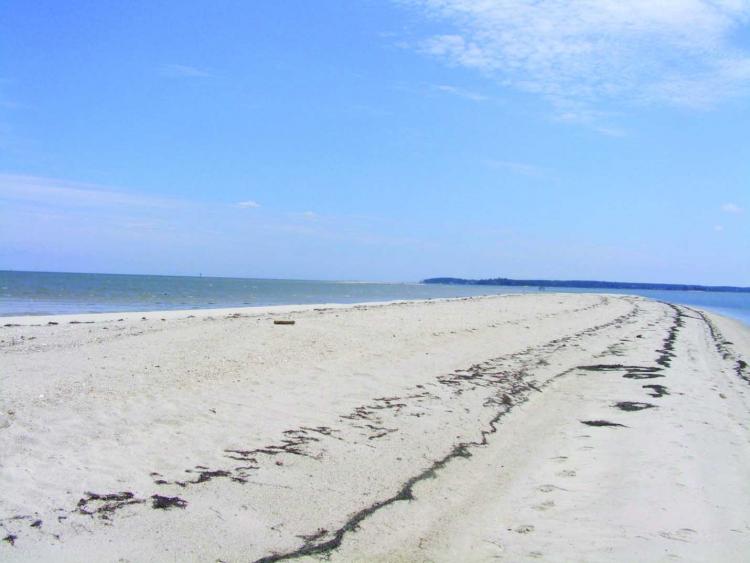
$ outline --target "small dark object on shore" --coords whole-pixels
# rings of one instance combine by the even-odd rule
[[[111,514],[118,510],[130,505],[143,503],[144,500],[135,498],[133,492],[125,491],[125,492],[105,494],[99,494],[90,492],[86,492],[84,497],[79,500],[77,506],[77,512],[84,515],[91,516],[97,516],[104,520],[109,520]],[[97,507],[90,507],[89,504],[96,501],[103,503]]]
[[[15,540],[17,539],[17,535],[10,534],[3,538],[3,542],[4,541],[8,543],[12,546],[15,544]]]
[[[625,401],[621,402],[617,402],[614,406],[619,409],[628,412],[634,412],[651,408],[655,408],[655,405],[648,403],[642,402],[638,402]]]
[[[633,372],[631,371],[622,376],[623,378],[632,379],[649,379],[665,377],[664,375],[659,373],[655,371],[639,371]]]
[[[599,427],[626,427],[625,425],[604,420],[591,420],[587,421],[581,421],[582,423],[590,426]]]
[[[657,398],[670,394],[666,386],[653,384],[651,385],[642,385],[643,388],[652,390],[652,393],[649,393],[650,396]]]
[[[275,325],[294,325],[296,321],[292,320],[282,320],[278,319],[273,321]]]
[[[47,324],[50,326],[58,325],[60,323],[53,321],[49,321]]]
[[[184,509],[187,505],[187,501],[184,500],[178,497],[167,497],[156,494],[151,496],[152,502],[152,508],[166,510],[171,508],[176,507]]]

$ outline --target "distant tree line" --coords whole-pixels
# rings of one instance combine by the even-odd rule
[[[545,280],[537,279],[517,280],[505,278],[495,278],[474,280],[448,277],[427,278],[421,283],[430,284],[473,285],[508,286],[523,286],[559,288],[581,288],[614,289],[659,290],[696,291],[741,292],[750,292],[750,287],[720,286],[708,286],[689,284],[672,284],[600,281],[586,280]]]

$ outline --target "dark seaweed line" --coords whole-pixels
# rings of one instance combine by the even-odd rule
[[[663,302],[658,302],[673,309],[675,313],[670,327],[663,341],[662,348],[655,350],[658,355],[655,361],[660,367],[643,366],[620,364],[598,364],[577,366],[579,370],[596,372],[603,371],[624,371],[628,372],[625,377],[637,379],[647,379],[651,377],[663,377],[658,373],[671,366],[671,360],[674,356],[674,347],[679,330],[684,326],[684,313],[677,307],[669,303]]]
[[[466,458],[471,456],[470,449],[487,445],[488,436],[497,432],[497,425],[501,418],[511,411],[512,407],[527,401],[529,396],[520,395],[520,399],[514,403],[509,395],[505,393],[502,403],[504,408],[496,412],[486,428],[480,431],[481,440],[472,442],[462,442],[454,446],[447,455],[431,464],[427,469],[406,481],[398,493],[386,499],[378,501],[354,514],[336,531],[331,539],[324,542],[316,542],[318,536],[312,536],[313,540],[307,541],[302,547],[290,552],[266,556],[256,560],[255,563],[270,563],[278,561],[328,553],[338,548],[341,544],[346,533],[355,531],[364,520],[374,513],[387,506],[396,502],[414,500],[413,487],[421,481],[435,477],[436,473],[454,459],[461,457]],[[562,339],[557,339],[536,349],[544,349],[548,344],[558,343],[596,332],[637,315],[638,309],[636,306],[633,311],[601,325],[588,328]],[[539,386],[524,384],[515,388],[512,392],[517,393],[532,390],[540,392],[555,380],[577,369],[574,367],[555,375]],[[462,378],[471,380],[481,376],[479,364],[471,367],[475,375]],[[522,376],[523,371],[512,374],[518,382]]]
[[[308,556],[321,555],[326,554],[340,547],[346,533],[356,531],[361,523],[371,515],[385,507],[400,501],[409,501],[414,500],[413,488],[416,484],[427,479],[434,478],[438,472],[454,459],[471,457],[471,449],[488,445],[488,437],[498,431],[498,422],[511,411],[514,406],[525,403],[528,399],[528,395],[523,395],[523,391],[535,390],[540,392],[555,380],[580,368],[576,366],[553,376],[542,384],[534,387],[524,384],[518,386],[511,392],[519,396],[515,403],[509,394],[504,394],[502,403],[504,407],[497,411],[490,420],[487,427],[480,432],[481,439],[477,441],[459,443],[445,456],[434,462],[425,470],[407,480],[396,494],[386,499],[377,502],[359,511],[352,516],[336,531],[331,539],[324,542],[308,541],[301,547],[291,552],[270,555],[258,559],[253,563],[269,563]],[[518,381],[522,378],[523,372],[511,374]],[[610,325],[607,323],[598,327],[593,327],[593,332]],[[592,329],[587,329],[582,333],[591,333]]]
[[[683,312],[680,307],[667,302],[659,301],[663,304],[671,308],[675,313],[674,321],[664,341],[662,349],[657,351],[661,354],[657,359],[656,363],[664,367],[670,367],[672,358],[674,357],[674,345],[679,331],[684,325],[684,317],[686,316]]]
[[[735,363],[734,368],[735,374],[746,382],[750,384],[750,374],[748,371],[748,362],[739,358],[730,350],[728,342],[719,330],[703,312],[689,307],[684,307],[698,315],[699,315],[708,328],[709,332],[717,351],[722,358],[727,361],[732,361]]]
[[[196,480],[169,482],[160,478],[154,482],[158,485],[178,485],[184,488],[188,486],[202,484],[216,478],[228,478],[234,482],[245,483],[244,475],[235,475],[236,470],[256,469],[257,459],[248,456],[255,454],[274,456],[281,453],[309,455],[297,448],[306,446],[308,441],[318,441],[318,439],[299,435],[309,431],[332,437],[334,430],[326,427],[312,428],[304,427],[293,431],[285,432],[296,434],[290,439],[284,439],[282,443],[247,451],[243,450],[227,450],[227,453],[235,453],[241,457],[227,456],[231,458],[251,463],[251,467],[239,467],[232,471],[221,470],[211,471],[202,466],[195,466],[201,471],[185,470],[199,474]],[[88,492],[78,503],[75,509],[69,512],[101,517],[105,520],[110,520],[113,513],[129,505],[145,504],[149,498],[137,498],[130,492],[99,494]],[[457,373],[453,376],[459,380],[483,379],[486,374],[477,372],[484,371],[481,366],[488,370],[493,362],[511,359],[544,350],[552,345],[557,345],[593,334],[637,316],[641,309],[635,304],[631,311],[602,324],[589,327],[562,338],[503,357],[497,358],[471,368],[475,374],[467,377]],[[188,502],[178,497],[165,497],[154,493],[151,497],[153,508],[162,509],[174,507],[185,508]],[[421,478],[415,477],[406,482],[404,489],[432,474],[455,457],[462,457],[458,454],[449,454],[446,459],[437,461]],[[358,408],[390,409],[404,407],[404,404],[391,402],[392,398],[385,398],[376,399],[380,404],[371,404]],[[362,511],[367,512],[357,523],[387,504],[400,500],[397,495],[392,499],[381,501]],[[539,391],[558,377],[572,371],[572,368],[554,376],[542,385],[524,384],[527,389]],[[457,445],[454,450],[476,446],[486,445],[487,430],[482,430],[482,441],[478,443],[472,442]],[[87,505],[93,501],[102,502],[102,506],[90,510]],[[491,433],[495,432],[494,425],[505,412],[502,412],[497,418],[490,421]],[[423,398],[430,393],[421,393],[406,398]],[[272,561],[291,557],[285,556],[274,559],[262,559],[258,561]],[[583,308],[594,309],[599,304]],[[449,383],[438,378],[439,382],[445,384]],[[330,551],[339,545],[322,551]],[[160,476],[157,472],[151,476]],[[348,530],[343,530],[341,537]]]
[[[567,336],[512,354],[491,359],[480,364],[476,364],[465,370],[458,370],[452,374],[438,377],[437,382],[443,385],[454,386],[460,386],[465,383],[472,385],[471,389],[481,386],[488,387],[497,384],[485,380],[491,367],[502,360],[510,360],[539,351],[543,351],[550,346],[557,345],[589,335],[619,324],[637,316],[640,310],[637,304],[633,304],[631,311],[602,324],[589,327]],[[419,400],[433,397],[429,392],[423,391],[404,397],[384,397],[376,399],[373,403],[358,406],[349,413],[339,417],[350,421],[363,420],[369,420],[374,411],[392,409],[398,413],[400,409],[407,406],[402,400]],[[282,444],[277,444],[251,450],[227,450],[227,452],[238,454],[233,459],[257,461],[255,457],[247,457],[260,454],[273,455],[280,453],[289,453],[316,458],[296,446],[304,447],[308,441],[293,444],[288,440],[284,440]],[[369,435],[368,440],[381,437],[388,432]],[[585,310],[597,308],[602,304],[595,304],[579,310]],[[296,433],[300,430],[290,430],[285,433]],[[539,391],[535,386],[528,384],[530,388]],[[287,448],[294,445],[294,449]]]
[[[487,427],[480,432],[481,439],[477,441],[462,442],[454,446],[448,454],[433,463],[423,471],[407,480],[396,494],[386,499],[378,501],[354,514],[335,532],[333,538],[324,542],[316,543],[315,541],[307,542],[301,547],[291,552],[270,555],[258,559],[253,563],[269,563],[308,556],[326,554],[340,547],[346,533],[356,531],[361,523],[371,515],[383,508],[399,501],[409,501],[414,500],[413,490],[415,485],[422,481],[436,477],[436,473],[456,458],[471,458],[471,449],[488,445],[488,437],[498,431],[498,422],[517,405],[525,403],[528,399],[528,395],[523,393],[533,390],[541,391],[553,381],[575,370],[571,368],[553,376],[543,384],[534,388],[526,384],[520,383],[509,391],[518,399],[514,402],[510,394],[505,393],[502,402],[503,408],[497,411],[490,420]],[[512,374],[518,384],[521,380],[523,372]]]
[[[257,559],[253,563],[271,563],[308,556],[327,554],[339,548],[346,534],[357,530],[360,524],[371,515],[385,507],[400,501],[414,501],[413,488],[418,482],[435,477],[437,472],[454,459],[471,457],[470,449],[488,445],[488,436],[497,432],[499,421],[517,405],[528,401],[528,395],[523,395],[524,391],[534,390],[540,392],[554,381],[580,368],[576,366],[553,376],[539,386],[522,383],[510,391],[518,396],[516,403],[508,394],[504,394],[502,403],[504,408],[498,411],[489,422],[487,428],[480,430],[481,440],[470,442],[462,442],[454,446],[447,455],[431,464],[427,469],[407,480],[396,494],[386,499],[378,501],[354,514],[336,531],[331,539],[323,542],[316,542],[319,536],[315,535],[298,549],[289,552],[273,554]],[[568,337],[552,342],[561,342],[597,332],[637,315],[638,311],[637,306],[633,311],[604,324],[588,328]],[[670,328],[665,343],[675,341],[677,325],[682,326],[679,310],[675,308],[677,315],[676,321]],[[511,375],[520,381],[524,374],[522,370]],[[543,349],[546,345],[538,347]]]

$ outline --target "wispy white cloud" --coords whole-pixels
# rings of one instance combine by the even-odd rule
[[[488,100],[488,96],[465,89],[449,85],[444,85],[435,85],[434,89],[439,91],[445,93],[476,102],[480,102]]]
[[[236,203],[237,207],[244,208],[259,208],[260,204],[253,200],[245,200],[247,201],[243,201]]]
[[[109,188],[87,183],[73,182],[58,179],[26,175],[8,174],[0,174],[0,199],[8,201],[47,205],[63,205],[67,207],[101,207],[105,206],[167,208],[179,206],[183,203],[179,200],[153,196]]]
[[[530,177],[540,177],[545,174],[545,170],[537,166],[525,163],[512,161],[490,159],[485,161],[487,165],[493,168],[508,171],[512,173]]]
[[[249,201],[241,202],[251,209],[238,207],[236,202],[221,202],[190,198],[174,199],[96,185],[50,178],[0,173],[0,266],[4,268],[95,271],[144,271],[162,273],[184,272],[194,264],[205,272],[273,277],[347,277],[358,267],[370,268],[359,277],[371,277],[378,272],[367,257],[369,252],[388,248],[390,265],[395,257],[415,269],[409,276],[418,277],[412,256],[417,249],[420,256],[428,243],[409,236],[415,227],[409,222],[400,224],[350,215],[320,215],[310,210],[297,213],[272,209],[255,214]],[[322,263],[331,255],[343,257],[336,261],[337,273]],[[404,274],[400,266],[391,271]],[[244,256],[238,267],[237,254]]]
[[[627,136],[628,132],[624,129],[619,127],[603,125],[593,125],[593,130],[605,136],[618,138]]]
[[[733,214],[740,214],[744,212],[744,209],[738,205],[734,203],[726,203],[721,206],[722,211],[726,213]]]
[[[583,125],[602,135],[610,137],[623,137],[627,135],[627,131],[619,126],[609,125],[619,117],[619,114],[594,109],[579,102],[568,101],[564,104],[557,103],[559,112],[553,117],[553,121],[569,124],[579,125]]]
[[[718,225],[714,225],[714,231],[718,232],[722,232],[724,229],[723,225],[717,224]]]
[[[423,52],[459,66],[468,67],[499,78],[506,85],[540,95],[551,101],[561,112],[607,100],[615,100],[632,104],[661,103],[697,107],[710,106],[730,96],[747,93],[750,87],[750,53],[733,43],[736,31],[747,25],[750,18],[750,0],[483,0],[396,0],[402,3],[420,8],[429,16],[450,23],[450,32],[423,39],[417,47]]]
[[[301,225],[300,221],[304,221],[306,223],[316,223],[321,222],[324,218],[319,214],[310,210],[302,212],[290,212],[285,215],[295,221],[291,224],[299,226]]]
[[[208,71],[195,67],[186,65],[174,64],[167,64],[160,67],[161,73],[165,76],[173,78],[204,78],[212,76]]]

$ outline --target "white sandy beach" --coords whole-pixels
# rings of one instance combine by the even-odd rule
[[[349,306],[313,306],[180,312],[3,318],[0,328],[0,536],[1,561],[268,561],[325,556],[337,561],[520,561],[748,561],[750,551],[750,331],[738,322],[696,310],[635,297],[551,293]],[[294,318],[294,326],[273,325],[276,318]]]

